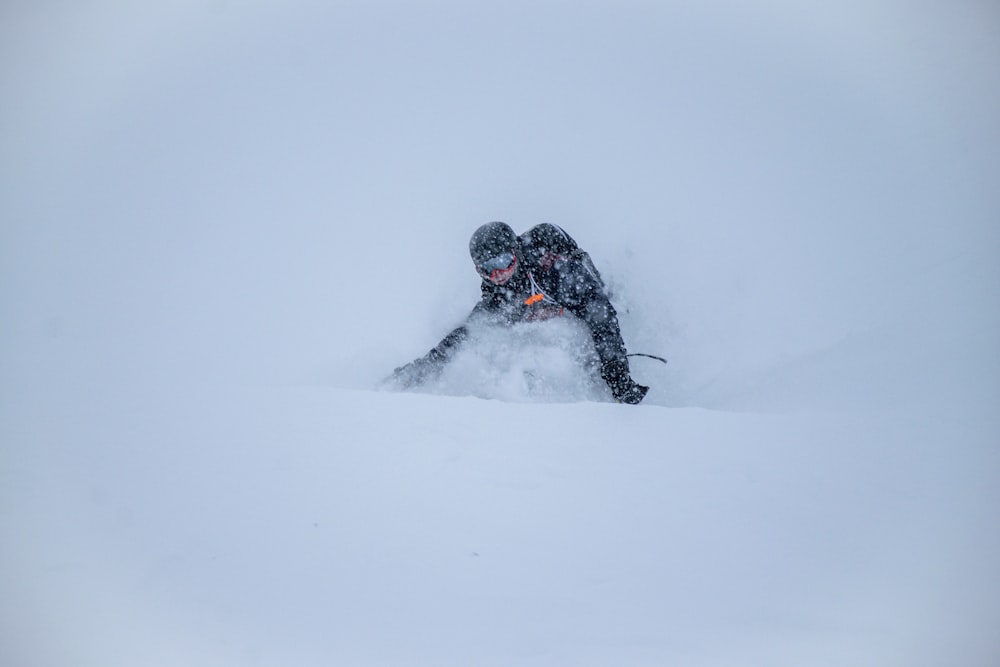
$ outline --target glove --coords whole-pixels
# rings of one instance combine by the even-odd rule
[[[435,380],[440,374],[457,347],[466,339],[468,334],[466,326],[462,325],[451,332],[434,348],[425,355],[409,363],[394,370],[391,380],[400,388],[407,389]]]
[[[391,379],[399,388],[406,389],[420,384],[423,374],[416,362],[412,362],[403,366],[394,369]]]
[[[407,389],[419,386],[437,374],[441,370],[438,366],[426,360],[426,358],[421,358],[393,370],[392,379],[399,388]]]
[[[613,389],[613,394],[618,402],[627,404],[636,405],[642,401],[650,387],[641,385],[629,379],[628,386],[623,388]]]
[[[610,360],[602,365],[601,374],[608,385],[616,401],[622,403],[635,405],[641,402],[648,391],[649,387],[637,384],[630,376],[627,362],[620,360]]]

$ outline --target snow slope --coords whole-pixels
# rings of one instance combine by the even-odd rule
[[[180,3],[145,10],[108,3],[7,5],[0,9],[0,99],[0,179],[0,666],[35,667],[74,665],[835,665],[988,667],[1000,657],[1000,484],[1000,193],[1000,75],[996,9],[966,1],[935,10],[884,0],[805,10],[779,2],[664,8],[641,3],[279,3]],[[489,219],[504,219],[520,230],[543,220],[562,224],[589,251],[613,290],[629,350],[665,355],[670,365],[635,359],[635,376],[653,387],[640,407],[611,404],[573,367],[573,324],[556,321],[518,334],[515,345],[487,334],[426,394],[378,390],[390,369],[422,354],[465,316],[479,293],[465,250],[470,232]]]
[[[989,664],[996,617],[995,457],[981,428],[937,416],[874,419],[856,415],[763,415],[652,407],[630,411],[613,404],[514,404],[470,398],[388,394],[318,387],[274,389],[95,394],[24,412],[19,440],[33,445],[7,474],[5,530],[19,538],[4,549],[6,652],[9,664],[694,664]]]

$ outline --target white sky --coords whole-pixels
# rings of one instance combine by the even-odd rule
[[[368,383],[384,368],[425,350],[470,308],[477,289],[464,252],[469,232],[485,220],[505,218],[520,230],[545,219],[566,226],[643,311],[629,334],[663,354],[689,360],[692,383],[725,367],[758,368],[835,344],[847,336],[942,306],[952,327],[969,330],[996,323],[988,304],[996,296],[1000,92],[999,13],[987,3],[961,2],[938,8],[899,2],[799,3],[277,3],[48,3],[6,3],[0,14],[0,124],[3,308],[16,325],[5,333],[4,355],[22,370],[58,357],[85,376],[143,365],[155,375],[207,369],[217,376],[302,373],[320,363],[340,367],[360,354],[366,361],[340,381]],[[943,279],[938,268],[956,260],[975,275]]]

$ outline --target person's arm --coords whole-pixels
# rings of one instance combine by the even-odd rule
[[[559,284],[560,300],[570,312],[582,319],[589,329],[601,364],[601,374],[616,400],[625,403],[636,404],[642,401],[649,388],[635,382],[631,377],[625,346],[621,334],[616,311],[606,295],[598,278],[579,262],[568,261],[560,269]]]
[[[409,363],[394,370],[392,378],[401,388],[409,388],[421,385],[438,377],[443,369],[468,337],[467,323],[475,318],[496,312],[499,308],[496,292],[483,287],[481,300],[475,306],[463,324],[453,330],[425,355]]]

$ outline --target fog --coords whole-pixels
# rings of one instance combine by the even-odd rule
[[[56,4],[8,5],[3,14],[3,211],[5,358],[27,382],[44,371],[86,378],[120,375],[122,380],[206,373],[215,378],[309,375],[359,386],[430,345],[470,309],[478,291],[464,250],[471,230],[486,220],[503,219],[520,230],[544,220],[568,228],[634,303],[633,335],[675,361],[675,381],[693,387],[716,373],[765,367],[909,317],[911,341],[929,325],[967,331],[995,325],[997,235],[998,16],[987,4],[963,3],[939,11],[904,9],[903,3],[854,3],[815,12],[778,2],[707,9],[612,3],[436,3],[234,4],[221,2],[138,9],[99,3],[66,9]],[[919,340],[921,355],[937,358],[933,340]]]
[[[520,232],[539,222],[559,223],[589,252],[611,286],[628,350],[666,356],[669,366],[635,363],[637,379],[652,384],[648,405],[757,413],[888,412],[961,424],[968,460],[995,482],[1000,362],[1000,12],[989,2],[958,1],[941,7],[883,0],[811,6],[777,0],[743,3],[563,2],[217,2],[148,7],[114,2],[6,2],[0,12],[0,456],[4,479],[20,479],[44,430],[49,446],[99,447],[94,423],[129,431],[106,407],[80,420],[92,427],[74,435],[73,416],[93,393],[124,398],[149,390],[163,410],[228,387],[313,387],[361,392],[376,388],[392,369],[424,353],[466,316],[478,297],[478,279],[467,256],[468,235],[484,221],[505,220]],[[334,393],[360,409],[411,420],[413,412],[393,400]],[[3,541],[24,540],[20,507],[6,505]]]

